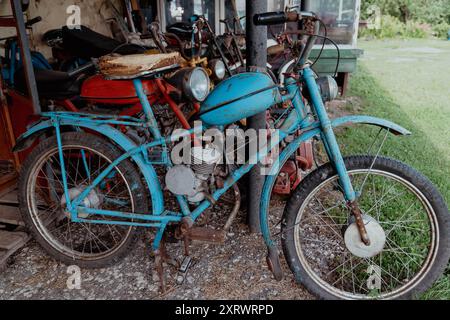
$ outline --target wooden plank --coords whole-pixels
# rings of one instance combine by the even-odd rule
[[[0,17],[0,27],[9,27],[11,28],[16,26],[15,19],[12,17]]]
[[[354,73],[357,68],[357,59],[363,55],[364,51],[360,49],[352,49],[344,48],[340,50],[340,62],[338,72],[341,73]],[[323,75],[330,74],[334,74],[336,69],[337,61],[338,54],[336,49],[330,49],[326,48],[322,53],[321,58],[317,62],[313,68],[318,74]],[[310,56],[310,60],[315,61],[321,49],[314,49]]]
[[[341,59],[355,59],[361,57],[364,53],[365,52],[361,49],[340,48],[340,55]],[[321,56],[323,58],[332,58],[337,59],[338,55],[337,50],[334,48],[325,48],[322,53]],[[320,49],[316,48],[311,51],[310,59],[313,60],[317,57],[320,52]]]
[[[0,194],[3,194],[7,192],[16,184],[17,180],[17,175],[15,174],[9,174],[2,177],[0,177]]]
[[[13,225],[19,226],[23,226],[25,225],[23,221],[22,220],[19,209],[17,207],[4,205],[0,205],[0,223],[8,224]]]
[[[337,64],[337,59],[327,59],[321,58],[313,67],[313,68],[317,73],[322,74],[332,74],[335,72]],[[357,67],[357,59],[341,59],[340,62],[338,72],[343,73],[352,73],[356,71]]]
[[[8,258],[9,258],[9,255],[6,254],[8,253],[4,251],[0,251],[0,273],[4,271],[6,267],[6,263]]]
[[[8,258],[21,248],[27,243],[30,238],[26,233],[20,232],[14,232],[0,231],[0,270],[6,263]]]
[[[2,202],[4,198],[6,198],[5,199],[10,197],[10,193],[14,193],[13,192],[17,193],[16,188],[17,190],[17,185],[18,184],[14,183],[12,184],[6,188],[6,187],[0,189],[0,203]],[[16,198],[15,200],[17,200],[17,196]],[[14,201],[16,202],[18,201]]]
[[[13,185],[10,191],[0,196],[0,204],[18,204],[17,194],[17,190],[14,185]]]
[[[27,242],[29,237],[26,233],[20,232],[16,232],[0,231],[0,250],[7,251],[16,250],[22,246]]]

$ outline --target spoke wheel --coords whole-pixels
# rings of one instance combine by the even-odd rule
[[[74,223],[67,209],[63,184],[61,164],[56,139],[52,137],[42,142],[29,157],[24,165],[20,181],[20,202],[22,215],[28,227],[37,240],[52,256],[61,261],[87,267],[103,267],[115,262],[129,251],[129,247],[134,244],[137,238],[137,228],[117,225],[122,219],[80,213],[79,217],[88,221]],[[75,199],[105,169],[121,154],[113,145],[99,138],[85,133],[65,133],[63,137],[63,155],[70,199]],[[144,213],[148,206],[143,187],[139,175],[130,162],[124,162],[116,167],[89,195],[81,205],[89,208],[132,213]],[[89,221],[108,220],[111,224],[98,224]]]
[[[432,284],[443,271],[449,259],[449,214],[444,202],[438,192],[428,180],[412,169],[401,163],[385,158],[374,159],[370,157],[353,157],[345,160],[355,190],[360,194],[358,200],[368,230],[372,231],[373,241],[378,243],[361,255],[355,248],[365,248],[359,237],[351,241],[350,233],[355,231],[355,222],[344,199],[337,175],[329,164],[322,167],[308,177],[300,186],[290,201],[285,212],[283,231],[286,235],[283,239],[283,245],[288,262],[293,271],[309,289],[323,298],[334,299],[385,299],[414,298]]]

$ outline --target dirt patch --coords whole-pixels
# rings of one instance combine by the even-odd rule
[[[360,113],[363,109],[362,104],[362,99],[353,95],[352,97],[345,97],[335,100],[331,102],[327,103],[326,107],[329,115],[332,119],[334,119],[345,116],[352,115]]]

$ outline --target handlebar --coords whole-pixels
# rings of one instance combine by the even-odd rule
[[[96,67],[96,63],[92,61],[91,61],[86,64],[76,69],[69,72],[68,71],[68,76],[71,78],[75,77],[91,69]]]
[[[255,15],[253,20],[255,25],[274,25],[283,24],[289,22],[295,22],[299,21],[305,17],[314,18],[317,16],[313,12],[303,11],[299,13],[297,12],[289,12],[280,11],[276,12],[269,12]]]
[[[260,14],[256,14],[253,18],[255,25],[272,25],[283,24],[289,22],[297,22],[301,20],[306,18],[310,18],[314,24],[314,33],[310,34],[307,34],[308,38],[304,46],[296,64],[298,66],[302,66],[306,64],[317,38],[319,32],[320,26],[320,21],[317,17],[315,13],[307,11],[295,12],[286,12],[281,11],[277,12],[269,12]],[[272,48],[274,52],[279,52],[280,48]]]
[[[278,44],[276,45],[275,45],[268,47],[268,51],[267,51],[269,56],[273,56],[278,55],[284,52],[286,49],[284,44]]]
[[[25,23],[26,28],[29,28],[33,26],[33,25],[38,23],[42,21],[42,17],[40,16],[38,16],[34,18],[29,20]]]

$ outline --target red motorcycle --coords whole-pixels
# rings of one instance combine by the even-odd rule
[[[77,112],[104,113],[126,116],[137,116],[143,110],[131,80],[107,80],[103,75],[97,74],[87,76],[86,70],[93,68],[94,63],[90,63],[81,68],[69,73],[49,70],[36,70],[36,79],[40,98],[46,102],[42,105],[44,109]],[[189,129],[188,114],[198,112],[199,104],[189,105],[183,97],[183,91],[165,78],[151,78],[143,81],[143,85],[150,102],[155,107],[159,121],[163,128],[173,126],[176,118],[184,128]],[[179,58],[178,54],[157,54],[152,56],[157,61],[175,57]],[[26,82],[18,77],[15,84],[20,88]],[[181,65],[176,63],[173,70],[180,69]],[[167,105],[176,117],[168,113]],[[168,122],[171,118],[173,121]]]

